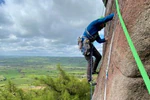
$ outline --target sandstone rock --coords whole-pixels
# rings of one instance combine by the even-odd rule
[[[114,12],[116,15],[113,21],[108,23],[105,29],[105,34],[107,34],[111,36],[114,31],[115,36],[113,42],[111,57],[107,84],[107,100],[150,100],[150,95],[149,95],[142,77],[139,71],[136,63],[130,49],[123,31],[116,13],[115,2],[115,0],[108,0],[106,8],[106,15],[112,12]],[[150,76],[150,0],[118,0],[121,12],[123,18],[132,40],[139,55],[149,76]],[[105,70],[106,70],[109,51],[110,45],[110,41],[108,41],[104,46],[103,61],[101,66],[99,75],[97,79],[97,86],[95,87],[95,91],[93,96],[93,100],[104,100],[105,74]]]

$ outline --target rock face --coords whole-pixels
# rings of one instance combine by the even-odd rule
[[[118,16],[116,12],[115,0],[108,0],[106,7],[106,15],[110,14],[112,12],[116,13],[115,14],[115,18],[110,22],[106,25],[105,32],[106,35],[112,36],[112,35],[114,31],[114,37],[112,45],[112,50],[110,59],[110,63],[108,75],[106,94],[106,100],[150,100],[150,96],[148,93],[147,89],[139,71],[136,63],[131,52],[125,36],[120,23],[119,20]],[[148,74],[149,74],[150,77],[150,0],[118,0],[119,2],[120,10],[125,23],[131,38],[138,53]],[[93,100],[104,100],[104,93],[106,70],[108,59],[109,50],[110,46],[111,38],[108,42],[104,44],[103,59],[102,64],[100,67],[100,72],[97,79],[97,85],[94,92],[93,96]]]

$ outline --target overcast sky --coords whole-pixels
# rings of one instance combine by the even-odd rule
[[[78,50],[77,43],[77,38],[82,35],[83,32],[86,27],[91,21],[96,19],[100,17],[102,13],[103,7],[103,5],[102,0],[0,0],[0,55],[28,55],[33,56],[31,55],[38,56],[82,56],[81,52]],[[98,50],[100,51],[100,45],[96,44],[94,44],[98,46]]]

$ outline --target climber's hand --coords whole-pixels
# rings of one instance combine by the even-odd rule
[[[105,36],[105,40],[106,42],[110,39],[109,38],[108,36]]]
[[[106,35],[108,36],[105,36],[105,40],[106,42],[110,40],[111,40],[111,36],[110,35]]]

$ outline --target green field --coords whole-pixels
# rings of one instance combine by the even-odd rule
[[[49,76],[53,77],[57,77],[58,75],[57,65],[58,66],[60,66],[63,70],[69,74],[73,75],[79,78],[81,78],[85,77],[86,73],[86,62],[84,58],[82,57],[14,57],[6,56],[4,57],[0,57],[0,86],[2,86],[8,82],[8,80],[10,80],[16,84],[16,85],[20,86],[24,85],[23,86],[35,84],[37,81],[36,79],[40,77],[48,75]]]

